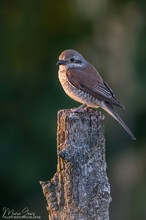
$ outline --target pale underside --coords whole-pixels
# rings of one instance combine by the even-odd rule
[[[60,82],[66,94],[71,98],[76,101],[80,103],[85,104],[90,107],[98,108],[99,107],[104,108],[105,106],[104,101],[100,100],[85,92],[80,89],[79,89],[74,86],[69,82],[65,71],[59,71],[59,76],[58,74]]]

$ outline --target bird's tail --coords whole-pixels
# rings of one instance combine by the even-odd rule
[[[107,103],[105,107],[101,107],[110,114],[114,119],[118,121],[125,130],[133,140],[136,140],[136,138],[124,122],[118,114],[119,113],[116,113],[113,109],[111,105],[108,104]]]

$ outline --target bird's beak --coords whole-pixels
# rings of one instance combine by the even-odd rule
[[[59,61],[55,64],[58,65],[65,65],[67,63],[63,60],[57,60]]]

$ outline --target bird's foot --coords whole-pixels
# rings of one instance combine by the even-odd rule
[[[87,108],[86,104],[83,104],[78,107],[71,110],[73,111],[71,112],[76,113],[84,113],[85,112]]]
[[[86,106],[84,109],[84,111],[86,111],[90,113],[94,113],[95,111],[96,110],[90,107],[91,106]]]
[[[105,117],[100,110],[99,115],[99,119],[104,120],[105,118]]]

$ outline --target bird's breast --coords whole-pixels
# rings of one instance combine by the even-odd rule
[[[58,74],[59,80],[66,94],[70,97],[76,101],[87,105],[91,107],[96,107],[96,108],[100,106],[101,106],[102,102],[101,100],[97,99],[97,98],[92,96],[86,92],[76,87],[70,83],[67,77],[66,72],[67,71],[59,71]]]

